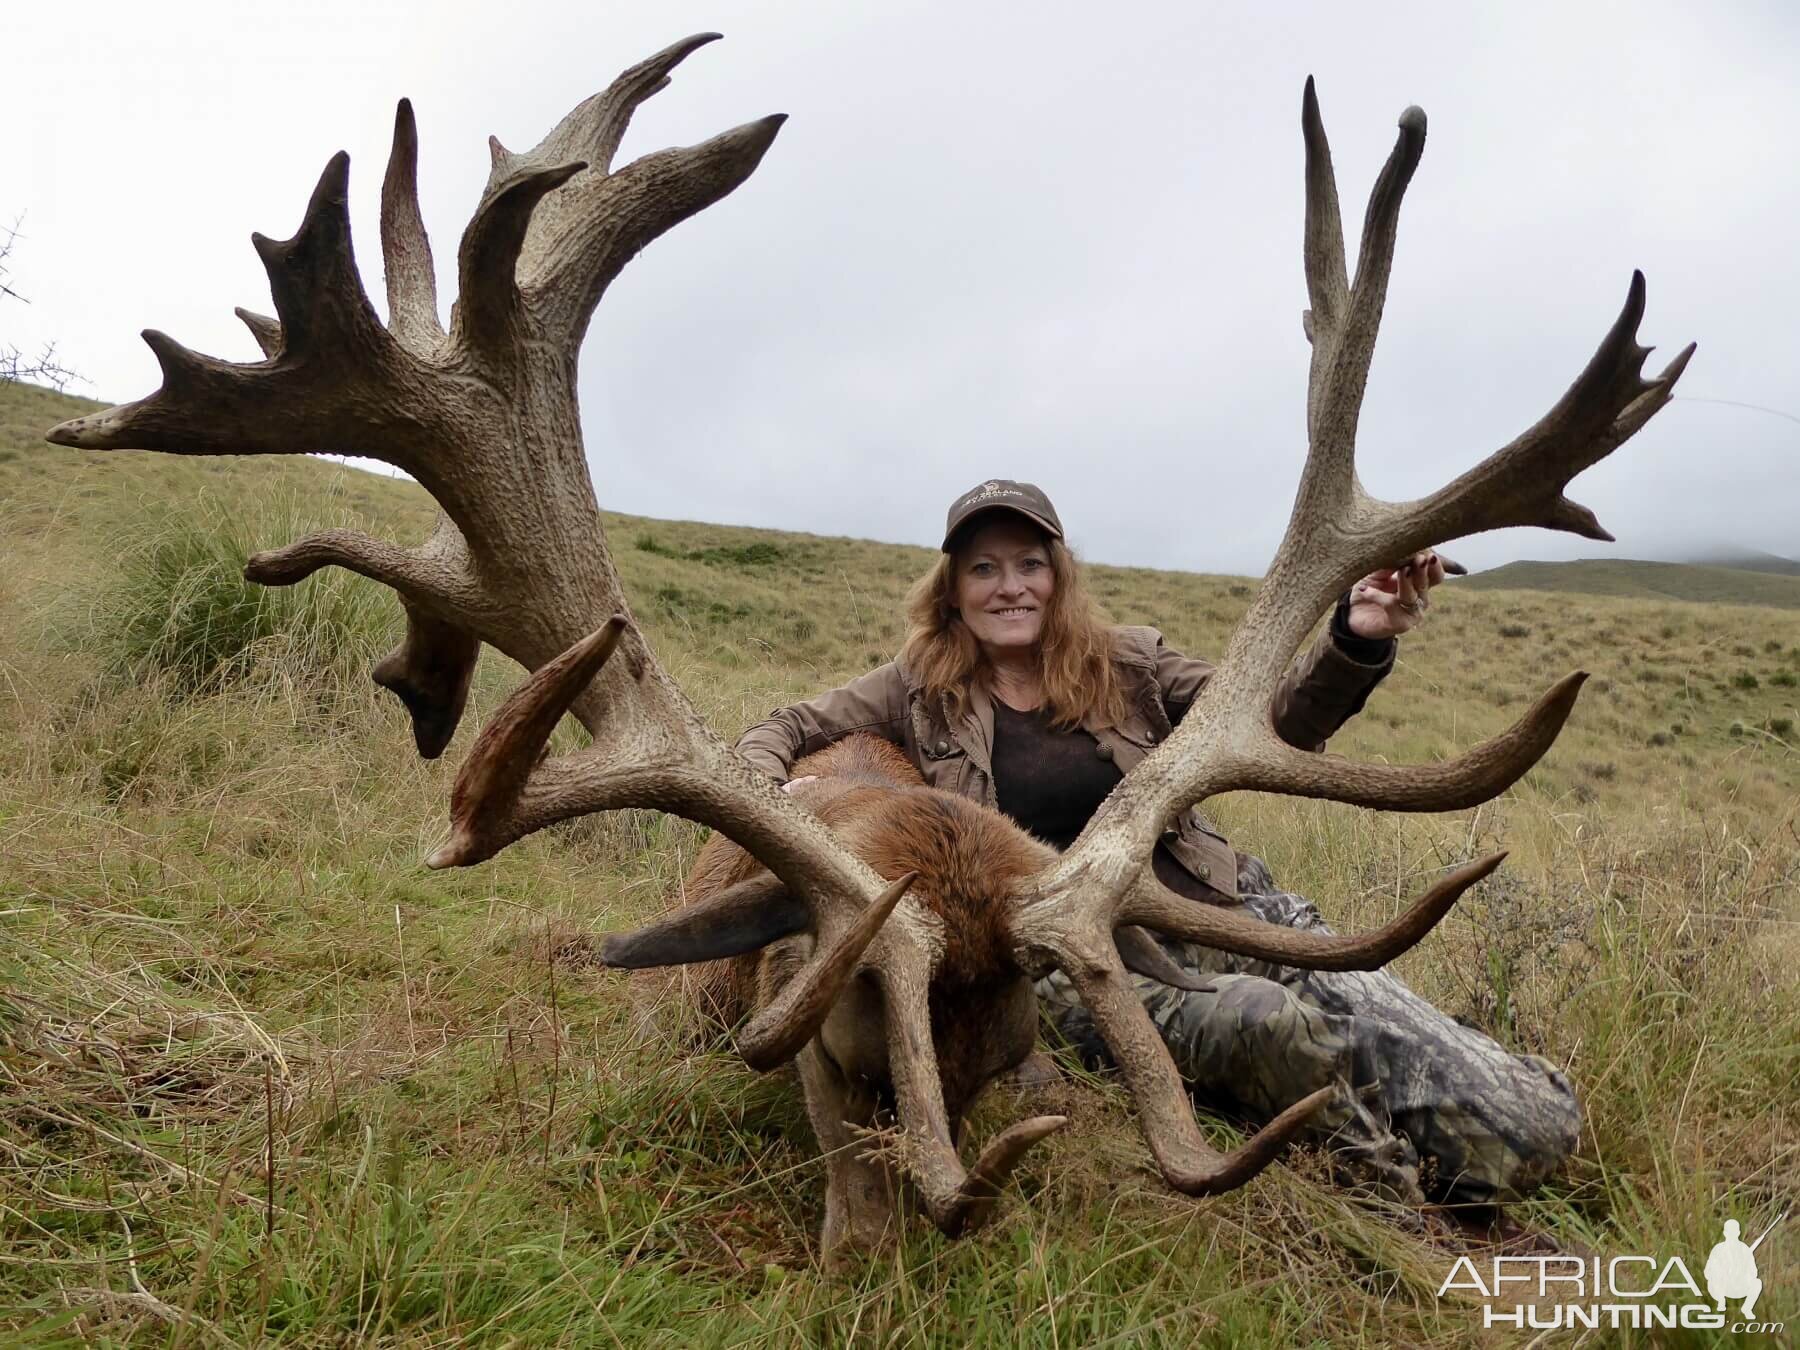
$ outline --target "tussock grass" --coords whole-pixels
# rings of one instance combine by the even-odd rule
[[[418,489],[323,464],[72,455],[18,438],[0,472],[0,759],[0,1323],[18,1344],[1279,1345],[1498,1345],[1468,1301],[1435,1298],[1451,1258],[1412,1218],[1342,1195],[1320,1156],[1302,1151],[1236,1194],[1196,1202],[1165,1190],[1115,1084],[1074,1067],[1042,1097],[996,1093],[972,1122],[977,1141],[1027,1112],[1066,1111],[1075,1124],[1029,1158],[992,1227],[952,1245],[915,1217],[896,1249],[830,1277],[815,1262],[823,1177],[792,1081],[749,1073],[724,1044],[644,1035],[625,982],[594,967],[594,934],[656,911],[699,847],[695,827],[642,811],[573,822],[525,840],[485,867],[432,875],[417,863],[441,837],[454,765],[517,671],[485,656],[458,744],[437,764],[417,761],[402,712],[364,673],[398,628],[393,600],[358,581],[241,623],[224,578],[253,550],[330,523],[415,540],[432,517]],[[1333,751],[1409,763],[1457,753],[1502,729],[1554,674],[1580,664],[1594,673],[1556,750],[1509,794],[1475,811],[1414,818],[1242,793],[1214,804],[1226,829],[1345,930],[1383,921],[1451,865],[1505,846],[1509,863],[1399,969],[1441,1007],[1566,1068],[1582,1090],[1588,1121],[1576,1158],[1520,1215],[1572,1251],[1678,1253],[1696,1269],[1728,1214],[1754,1232],[1800,1199],[1800,761],[1790,734],[1800,613],[1713,604],[1463,590],[1450,585],[1386,685]],[[608,518],[624,577],[659,654],[723,735],[892,655],[902,597],[927,550],[693,524]],[[1217,653],[1255,583],[1097,566],[1093,581],[1118,621],[1157,623],[1180,648]],[[185,530],[184,566],[156,572],[159,622],[147,644],[120,638],[121,557]],[[1770,1318],[1800,1318],[1800,1230],[1790,1218],[1759,1251]],[[28,393],[0,411],[38,431],[74,404]]]
[[[101,679],[111,685],[160,679],[174,697],[247,680],[262,665],[261,679],[356,678],[399,636],[392,606],[378,590],[332,568],[291,587],[261,587],[244,579],[247,557],[271,540],[290,540],[329,526],[356,522],[303,511],[295,497],[232,504],[207,494],[166,515],[159,523],[135,522],[132,543],[119,553],[114,584],[94,589],[84,618],[89,629],[77,639],[89,649]]]

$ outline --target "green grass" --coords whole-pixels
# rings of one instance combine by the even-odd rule
[[[1318,1155],[1300,1152],[1233,1195],[1191,1201],[1162,1186],[1117,1087],[1076,1072],[1044,1101],[995,1095],[975,1133],[1053,1106],[1075,1122],[1029,1157],[993,1226],[954,1244],[915,1219],[897,1250],[828,1276],[815,1259],[823,1180],[793,1081],[749,1072],[725,1047],[636,1038],[631,985],[594,965],[595,933],[654,912],[694,856],[697,828],[643,811],[574,822],[526,839],[483,867],[430,874],[418,862],[443,837],[454,766],[519,672],[484,655],[466,724],[442,762],[418,761],[403,712],[358,670],[398,629],[393,598],[359,581],[322,575],[288,608],[248,620],[230,579],[241,553],[331,523],[414,541],[433,519],[419,489],[321,462],[82,455],[34,439],[77,401],[5,387],[0,394],[0,951],[0,1329],[5,1344],[747,1345],[1456,1345],[1485,1343],[1472,1305],[1434,1299],[1451,1259],[1404,1220],[1338,1193]],[[1443,1008],[1568,1068],[1588,1108],[1579,1152],[1523,1214],[1573,1250],[1679,1253],[1696,1269],[1728,1212],[1755,1231],[1800,1199],[1800,749],[1794,737],[1800,613],[1714,603],[1483,591],[1454,583],[1334,752],[1406,763],[1450,756],[1498,732],[1565,669],[1593,672],[1558,746],[1510,793],[1474,811],[1413,818],[1241,793],[1215,803],[1231,835],[1346,929],[1382,921],[1450,864],[1500,845],[1512,856],[1399,970]],[[900,598],[930,551],[787,533],[608,517],[623,577],[655,650],[722,735],[889,657],[901,641]],[[1093,584],[1117,621],[1158,623],[1179,648],[1218,654],[1255,582],[1095,566]],[[1800,1320],[1800,1229],[1791,1217],[1760,1250],[1768,1317]],[[172,538],[187,566],[131,570]],[[140,593],[153,641],[125,638]]]
[[[267,539],[293,539],[337,523],[303,511],[295,498],[247,507],[206,496],[187,501],[162,521],[120,522],[120,529],[138,536],[118,555],[116,579],[94,588],[82,618],[89,631],[74,636],[96,659],[102,679],[112,685],[161,679],[176,698],[251,679],[260,665],[273,665],[300,679],[331,675],[347,680],[359,675],[400,637],[392,601],[354,576],[331,569],[293,587],[270,588],[249,583],[243,576],[244,561]]]

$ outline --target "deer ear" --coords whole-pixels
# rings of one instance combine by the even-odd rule
[[[634,969],[696,963],[745,955],[811,926],[811,916],[804,902],[790,894],[779,879],[766,873],[728,888],[700,902],[675,911],[634,931],[606,936],[601,947],[601,961],[609,967]]]

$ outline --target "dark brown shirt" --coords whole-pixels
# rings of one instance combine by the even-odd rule
[[[991,763],[999,810],[1038,838],[1062,851],[1068,848],[1123,776],[1095,737],[1083,729],[1053,730],[1048,709],[1018,712],[996,698]]]
[[[1055,730],[1047,709],[1021,713],[997,699],[991,760],[998,808],[1030,833],[1060,850],[1068,849],[1122,777],[1109,752],[1091,733],[1081,729]],[[1164,843],[1157,844],[1152,859],[1153,872],[1163,885],[1186,897],[1216,902],[1219,898],[1182,868]]]

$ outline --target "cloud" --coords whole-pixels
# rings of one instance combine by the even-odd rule
[[[140,397],[157,379],[135,330],[154,325],[201,349],[249,360],[255,351],[229,309],[268,306],[248,232],[290,233],[320,166],[339,147],[352,151],[352,207],[369,291],[380,294],[375,208],[395,98],[408,94],[420,113],[422,195],[448,304],[456,243],[486,171],[485,134],[522,148],[621,68],[689,31],[726,29],[639,113],[622,159],[781,110],[793,117],[749,184],[645,250],[603,301],[582,357],[585,431],[602,504],[613,510],[931,543],[949,498],[988,475],[1028,478],[1050,490],[1088,558],[1153,566],[1257,573],[1275,548],[1304,450],[1299,93],[1316,74],[1351,228],[1406,103],[1428,109],[1431,135],[1408,201],[1360,438],[1359,466],[1370,491],[1401,498],[1431,490],[1534,421],[1572,380],[1615,315],[1633,266],[1650,277],[1644,337],[1667,352],[1700,341],[1684,392],[1795,410],[1791,237],[1800,194],[1782,135],[1800,122],[1795,20],[1787,9],[1692,11],[1669,3],[1615,8],[1289,5],[1223,15],[1188,5],[1010,7],[672,3],[623,6],[319,6],[302,14],[183,6],[181,22],[131,5],[27,17],[5,180],[32,225],[17,271],[36,303],[8,324],[40,325],[105,398]],[[1797,553],[1794,422],[1738,407],[1678,399],[1641,436],[1574,485],[1619,537],[1616,556],[1668,556],[1719,542]],[[1515,530],[1454,547],[1472,565],[1596,551],[1582,540]]]

